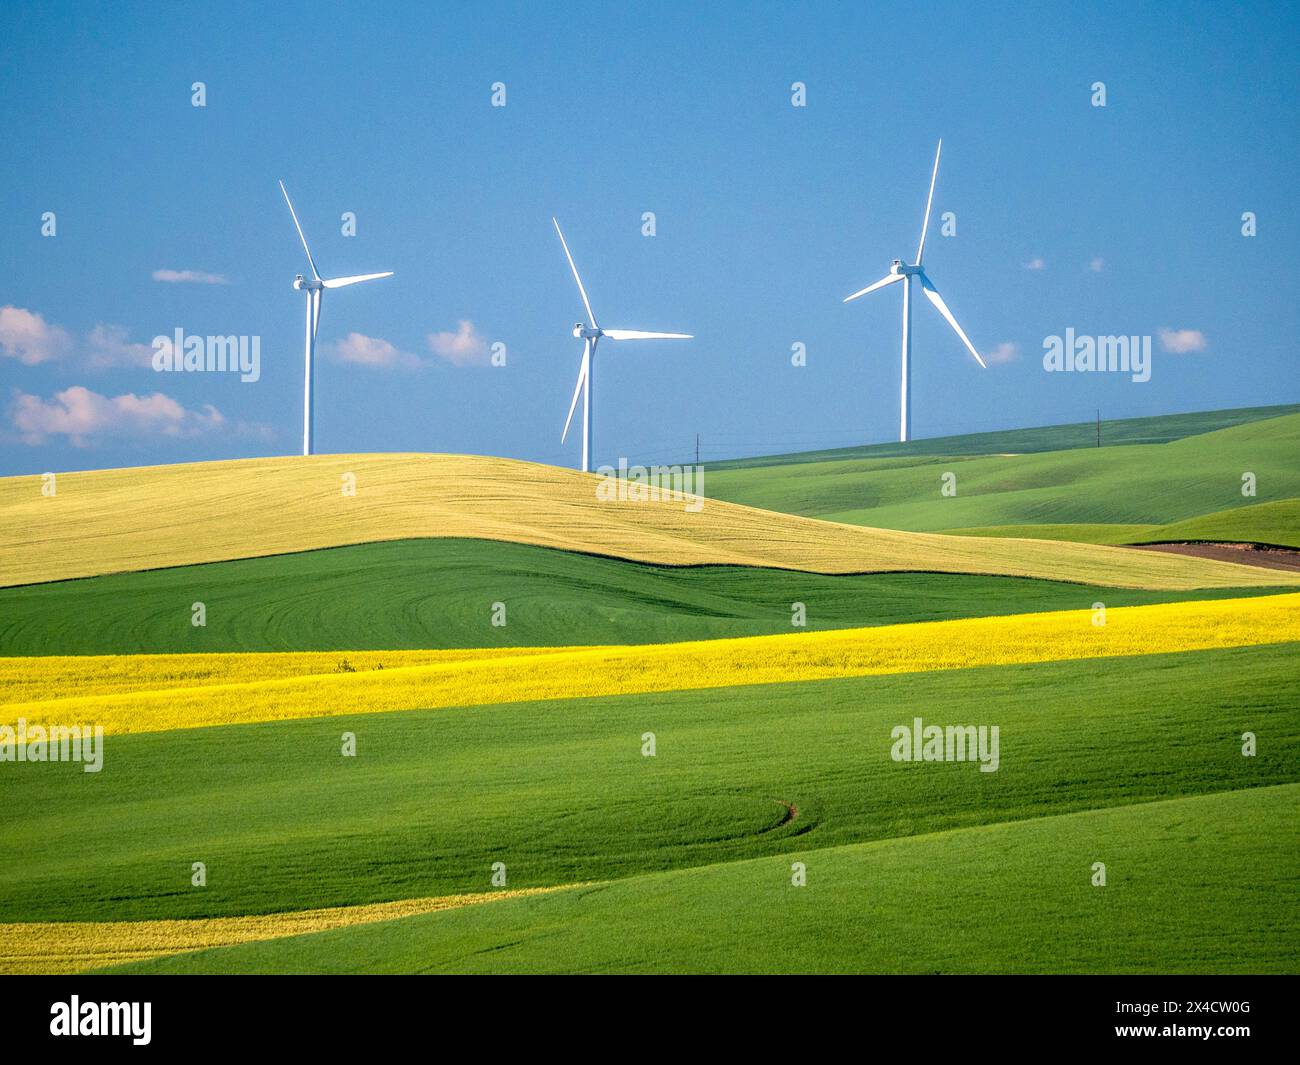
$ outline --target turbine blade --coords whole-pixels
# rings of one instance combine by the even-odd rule
[[[928,277],[922,272],[919,276],[925,295],[947,321],[980,365],[987,369],[986,364],[969,339]]]
[[[639,340],[662,339],[692,339],[693,335],[688,334],[632,330],[610,329],[602,331],[602,335],[615,340]]]
[[[365,281],[393,276],[393,271],[351,276],[323,280],[322,283],[325,288],[332,289],[344,287]]]
[[[320,291],[313,291],[311,295],[312,297],[312,334],[314,343],[318,330],[319,321],[321,306],[321,295]]]
[[[849,302],[876,290],[903,279],[904,275],[896,273],[890,273],[883,278],[845,298],[842,302]]]
[[[588,321],[592,328],[598,328],[597,322],[585,289],[566,241],[557,220],[553,216],[553,223],[560,238],[570,267],[580,292],[588,317]]]
[[[282,181],[279,184],[292,216],[294,223],[310,264],[314,279],[320,280],[320,276],[309,248],[303,231],[289,196]]]
[[[576,384],[562,436],[562,444],[566,441],[569,430],[580,394],[587,380],[591,350],[591,343],[589,339],[584,345],[584,351]]]
[[[931,210],[939,160],[942,144],[942,139],[940,139],[938,145],[933,169],[922,232],[916,260],[917,265],[921,266]]]

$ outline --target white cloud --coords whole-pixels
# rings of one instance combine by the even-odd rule
[[[987,364],[998,364],[1011,362],[1019,358],[1020,350],[1017,344],[1010,342],[1002,342],[994,349],[982,354]]]
[[[106,436],[147,436],[192,437],[221,428],[226,420],[215,407],[206,403],[201,410],[189,410],[171,397],[158,392],[143,396],[128,393],[110,398],[81,386],[74,386],[55,394],[50,401],[18,391],[12,410],[12,422],[25,444],[40,445],[53,436],[65,436],[74,446],[85,447],[95,438]]]
[[[1207,342],[1205,335],[1200,330],[1188,329],[1173,329],[1161,327],[1158,332],[1161,348],[1167,352],[1181,354],[1206,350]]]
[[[1100,257],[1094,257],[1090,262],[1088,268],[1090,272],[1099,273],[1103,271],[1104,267],[1104,260]]]
[[[1035,271],[1041,270],[1045,268],[1045,261],[1040,257],[1035,257],[1024,264],[1024,269]]]
[[[419,357],[401,350],[382,338],[375,338],[352,332],[345,339],[334,342],[333,351],[336,357],[342,361],[378,368],[404,367],[409,368],[417,367],[420,363]]]
[[[0,307],[0,352],[30,366],[72,355],[75,361],[95,370],[117,367],[149,368],[154,348],[149,344],[129,342],[126,327],[108,323],[98,323],[85,337],[84,343],[75,344],[66,329],[48,322],[38,313],[12,306]]]
[[[126,328],[118,325],[99,323],[87,335],[86,363],[92,368],[99,369],[118,367],[150,368],[154,350],[150,344],[128,342]]]
[[[196,270],[189,270],[159,269],[152,272],[152,278],[157,281],[168,283],[192,283],[212,285],[223,285],[228,284],[227,278],[223,275]]]
[[[71,348],[71,342],[68,333],[60,327],[46,322],[40,314],[10,305],[0,306],[0,354],[17,359],[25,365],[35,365],[60,358]]]
[[[474,324],[467,320],[461,320],[455,333],[444,331],[429,334],[427,338],[428,345],[435,355],[457,366],[486,365],[489,360],[489,351],[487,341],[477,330]]]

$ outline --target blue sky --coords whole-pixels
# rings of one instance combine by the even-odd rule
[[[899,292],[891,288],[846,306],[839,301],[915,251],[935,141],[945,139],[926,268],[979,350],[1005,356],[982,372],[916,291],[913,422],[916,437],[1107,417],[1296,401],[1297,269],[1297,8],[1272,5],[699,4],[609,5],[240,4],[52,4],[0,12],[0,117],[7,157],[0,206],[0,472],[8,474],[296,452],[301,436],[303,302],[290,283],[306,265],[275,181],[285,180],[326,276],[394,269],[395,277],[327,295],[321,324],[316,407],[318,452],[449,450],[576,465],[579,440],[559,441],[581,349],[569,333],[582,309],[549,218],[560,217],[602,325],[694,332],[694,342],[602,346],[593,444],[597,462],[682,460],[700,432],[706,459],[888,440],[897,436]],[[141,357],[155,334],[259,335],[262,379],[248,385],[227,374],[156,374]],[[1152,378],[1043,372],[1043,338],[1072,328],[1079,334],[1155,336]],[[155,280],[165,270],[214,275],[223,283]],[[495,341],[507,345],[505,367],[478,364]],[[1257,213],[1258,236],[1241,236],[1242,212]],[[956,236],[936,232],[943,211],[957,215]],[[794,81],[807,84],[807,107],[790,106]],[[357,236],[341,235],[342,212],[356,212]],[[1107,107],[1091,106],[1093,82],[1106,83]],[[506,107],[491,107],[491,85],[506,83]],[[206,83],[206,107],[190,105],[194,81]],[[40,235],[45,211],[56,213],[57,237]],[[793,343],[806,344],[807,366],[791,366]],[[655,212],[657,235],[641,235],[645,211]]]

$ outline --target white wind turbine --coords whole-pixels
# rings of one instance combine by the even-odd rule
[[[692,335],[687,334],[618,329],[602,329],[598,325],[584,286],[557,220],[552,219],[579,290],[588,318],[588,324],[575,323],[572,336],[584,340],[584,349],[575,389],[562,435],[562,443],[566,440],[580,394],[583,400],[582,472],[590,472],[592,405],[592,381],[595,351],[600,338],[605,337],[617,340],[691,339]]]
[[[312,455],[314,431],[313,396],[314,372],[314,349],[319,322],[322,290],[340,288],[370,280],[392,276],[392,271],[327,279],[320,277],[292,203],[282,181],[280,186],[308,259],[313,277],[309,282],[300,274],[294,279],[293,288],[306,292],[304,411],[303,455]]]
[[[942,144],[940,139],[936,154],[923,226],[915,264],[907,265],[896,258],[885,277],[845,298],[846,303],[898,281],[903,281],[902,365],[900,403],[900,441],[905,442],[910,439],[911,431],[910,404],[911,349],[911,280],[914,275],[919,279],[924,294],[951,326],[982,368],[987,366],[922,268],[923,255]]]

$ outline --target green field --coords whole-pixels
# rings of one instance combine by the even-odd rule
[[[1203,515],[1162,526],[1154,536],[1144,535],[1144,542],[1188,540],[1233,540],[1294,547],[1300,547],[1300,499],[1287,499]],[[1300,466],[1300,454],[1295,460]]]
[[[1189,541],[1223,541],[1285,546],[1300,548],[1300,498],[1241,506],[1163,525],[1084,524],[1066,525],[1011,525],[945,530],[966,535],[1064,539],[1113,545]]]
[[[11,766],[0,777],[0,807],[22,813],[0,854],[0,921],[111,920],[249,914],[488,890],[492,862],[507,862],[510,888],[595,881],[767,856],[808,854],[826,848],[1293,782],[1300,748],[1300,705],[1295,700],[1300,644],[1232,650],[447,710],[403,712],[107,738],[104,772],[86,775],[77,765]],[[905,764],[890,760],[890,730],[917,717],[936,723],[1000,726],[1000,769],[984,774],[974,762]],[[1296,838],[1293,820],[1262,819],[1249,824],[1261,846]],[[990,921],[1028,905],[1039,889],[1030,882],[1002,897]],[[1036,940],[1040,964],[1063,964],[1053,941]],[[190,862],[207,862],[208,887],[189,887]],[[1260,736],[1257,757],[1242,757],[1239,737],[1248,729]],[[339,757],[340,734],[355,731],[359,754]],[[1235,899],[1207,891],[1203,904],[1211,915]],[[1258,937],[1238,943],[1242,958],[1258,960]],[[657,756],[641,756],[642,734],[656,733]],[[1284,930],[1295,948],[1296,924]]]
[[[1283,785],[826,849],[632,878],[623,881],[347,929],[174,956],[121,967],[115,971],[151,973],[643,973],[647,972],[748,973],[1126,973],[1295,973],[1298,926],[1292,901],[1300,864],[1294,833],[1257,828],[1295,822],[1300,812],[1300,785]],[[806,863],[807,886],[791,886],[791,860]],[[1106,887],[1091,886],[1092,862],[1106,863]]]
[[[1097,447],[1098,428],[1095,420],[1076,423],[912,440],[906,443],[892,442],[827,450],[779,454],[709,462],[709,471],[789,465],[797,463],[857,459],[914,458],[922,456],[945,456],[1026,453]],[[1247,423],[1300,412],[1300,403],[1100,421],[1101,446],[1163,443]]]
[[[1300,414],[1289,414],[1158,443],[1029,452],[946,453],[920,448],[904,457],[871,457],[709,470],[709,495],[766,509],[856,524],[916,531],[962,531],[1113,543],[1210,538],[1300,546]],[[1255,474],[1257,495],[1242,496],[1242,474]],[[943,474],[955,474],[956,496],[941,495]],[[981,446],[993,447],[984,437],[976,437]]]
[[[109,734],[100,774],[69,763],[0,765],[0,807],[11,813],[0,857],[0,969],[99,965],[174,950],[192,951],[121,966],[127,972],[1300,972],[1300,776],[1300,642],[1234,648],[795,682],[738,669],[739,686],[471,706],[468,687],[436,664],[410,674],[410,706],[433,707],[439,690],[461,705],[341,716],[338,690],[321,686],[292,721],[283,691],[267,700],[266,723],[198,727],[182,710],[172,731]],[[1268,594],[1284,587],[1194,588],[1267,579],[1276,572],[1130,550],[1016,542],[1014,537],[1121,544],[1175,539],[1300,546],[1300,409],[1288,406],[1104,423],[1101,449],[1091,423],[709,466],[706,494],[763,509],[605,508],[575,472],[469,456],[322,456],[66,475],[44,525],[33,481],[8,479],[12,586],[0,589],[0,650],[21,689],[43,667],[21,656],[639,645],[792,632],[792,603],[804,603],[810,630]],[[330,911],[315,928],[342,923],[341,907],[491,893],[494,862],[508,868],[505,898],[279,939],[305,925],[262,921],[238,946],[235,932],[213,932],[201,919]],[[931,725],[998,726],[1000,763],[893,761],[891,731],[918,718]],[[654,668],[654,687],[677,688],[684,658],[639,650],[616,692]],[[182,658],[124,707],[138,717],[144,698],[177,708],[169,678],[187,676],[196,659]],[[44,663],[59,676],[41,713],[87,714],[62,663]],[[806,522],[791,513],[893,529],[1013,538],[973,541]],[[154,497],[171,500],[177,516],[153,537]],[[247,701],[239,660],[219,696]],[[141,665],[125,656],[92,665],[136,678]],[[1185,591],[1134,590],[1061,580],[1185,586]],[[604,648],[584,653],[584,671],[615,668]],[[339,468],[358,472],[359,496],[339,496]],[[191,887],[191,863],[206,864],[207,886]],[[956,474],[957,496],[939,494],[943,473]],[[33,922],[72,922],[42,939]],[[1092,886],[1093,862],[1106,863],[1107,886]],[[355,733],[356,757],[341,756],[342,734]],[[794,862],[806,864],[807,886],[790,884]],[[1240,495],[1244,472],[1255,474],[1257,496]],[[205,603],[206,625],[191,625],[193,603]],[[492,625],[493,604],[506,604],[506,626]]]
[[[518,544],[472,540],[430,539],[381,543],[0,589],[0,655],[109,654],[192,652],[462,648],[650,643],[791,632],[792,603],[805,603],[808,630],[1090,607],[1098,599],[1114,606],[1263,594],[1271,589],[1223,589],[1177,592],[1113,589],[1012,577],[917,573],[830,576],[794,571],[733,566],[670,567],[628,562]],[[196,599],[206,604],[206,626],[191,625],[191,605]],[[506,626],[491,625],[492,603],[507,604]]]
[[[1120,545],[1153,542],[1146,539],[1165,527],[1151,524],[1080,523],[1037,524],[1019,524],[946,529],[945,533],[982,537],[999,537],[1061,540],[1108,545]],[[1229,522],[1235,522],[1235,512],[1229,512]]]

